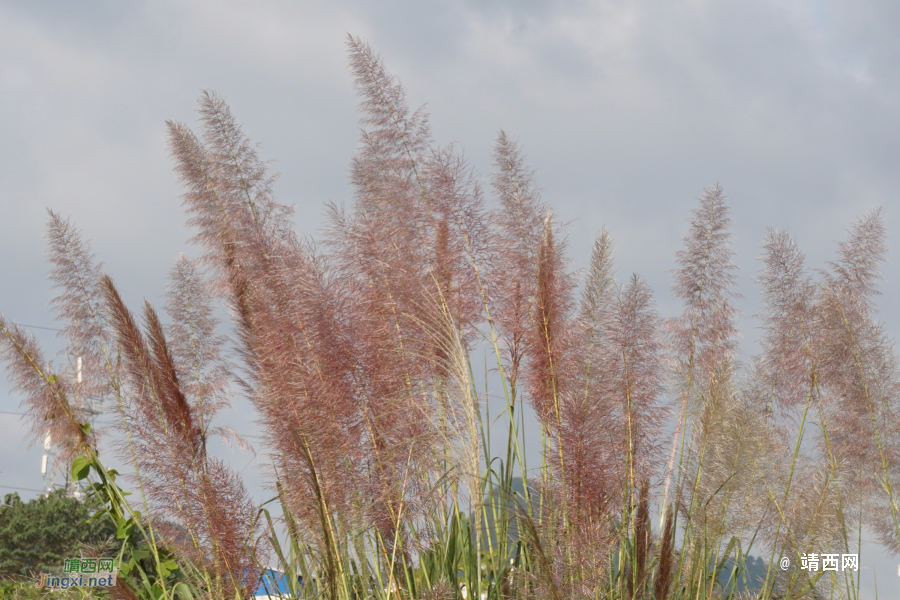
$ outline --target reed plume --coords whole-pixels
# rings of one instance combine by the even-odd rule
[[[644,279],[635,274],[618,292],[610,329],[610,342],[614,350],[605,368],[612,374],[612,393],[616,401],[616,421],[618,429],[614,435],[626,459],[616,474],[617,489],[623,490],[623,502],[630,514],[638,506],[637,482],[654,475],[654,462],[660,451],[660,431],[668,413],[661,397],[664,378],[662,368],[663,352],[660,320],[656,312],[652,292]]]
[[[116,333],[125,373],[125,419],[129,424],[137,461],[143,474],[143,485],[150,501],[148,517],[157,523],[157,530],[199,569],[208,570],[207,590],[210,596],[244,594],[257,576],[256,563],[247,551],[256,545],[252,525],[254,508],[242,483],[235,473],[221,461],[207,458],[204,449],[204,436],[198,416],[202,404],[189,402],[181,387],[178,371],[156,311],[147,303],[144,308],[144,330],[123,302],[115,285],[107,275],[100,279],[108,320]],[[185,528],[188,540],[181,540],[177,530],[167,526],[165,518]]]
[[[667,600],[674,575],[675,563],[675,552],[674,548],[675,538],[675,521],[676,507],[671,507],[665,511],[665,524],[662,530],[657,569],[654,579],[654,588],[653,599],[658,600]]]
[[[177,260],[170,271],[165,310],[171,322],[163,331],[157,332],[157,339],[168,339],[167,345],[176,375],[180,374],[178,384],[186,399],[195,409],[199,451],[204,454],[206,441],[211,434],[225,434],[225,430],[211,428],[210,422],[218,412],[230,405],[227,397],[230,366],[225,355],[225,338],[218,333],[219,321],[214,312],[214,300],[211,282],[205,278],[198,263],[182,254]]]
[[[102,263],[97,262],[89,244],[82,240],[81,234],[71,221],[52,211],[48,211],[47,234],[49,260],[52,266],[49,277],[57,293],[51,302],[57,320],[63,322],[61,335],[66,338],[69,347],[80,360],[81,372],[75,392],[78,398],[83,401],[90,397],[103,397],[111,388],[112,361],[108,355],[109,331],[102,305],[99,277],[102,271]]]
[[[489,213],[494,234],[488,280],[491,284],[489,293],[492,309],[504,346],[505,371],[514,401],[517,394],[519,375],[527,355],[528,342],[532,328],[533,309],[529,299],[536,297],[536,275],[538,271],[538,254],[546,235],[545,217],[550,210],[541,200],[534,178],[517,143],[501,130],[494,148],[493,157],[495,171],[492,181],[498,208]]]
[[[300,254],[300,246],[284,223],[289,210],[273,201],[270,192],[271,178],[221,98],[209,92],[202,97],[200,110],[204,126],[203,143],[186,126],[169,122],[170,146],[181,179],[188,189],[183,199],[206,252],[204,259],[217,273],[217,290],[227,298],[237,318],[241,357],[250,370],[252,398],[259,409],[269,442],[279,449],[277,465],[283,473],[296,474],[286,481],[289,491],[286,495],[299,518],[309,518],[323,541],[319,546],[330,564],[328,580],[333,587],[340,567],[337,561],[330,493],[334,490],[331,473],[344,475],[345,468],[330,448],[352,448],[343,439],[341,411],[324,412],[323,407],[304,399],[322,397],[328,388],[311,348],[311,342],[295,296],[288,294],[296,275],[285,272],[289,265],[309,263]]]
[[[525,347],[529,356],[528,383],[529,397],[541,422],[555,430],[562,427],[561,400],[563,393],[560,382],[569,381],[564,372],[568,368],[565,345],[568,338],[568,323],[573,302],[572,293],[574,285],[570,277],[565,274],[564,245],[555,239],[553,228],[552,215],[548,213],[544,222],[544,229],[538,250],[534,288],[535,292],[532,310],[532,323],[529,328]]]
[[[822,323],[822,368],[829,392],[826,412],[831,428],[834,452],[838,460],[845,461],[855,477],[851,487],[871,489],[878,507],[870,512],[886,544],[897,550],[900,537],[900,515],[894,481],[898,474],[898,457],[894,444],[898,411],[897,400],[900,389],[897,358],[882,324],[878,322],[874,300],[879,294],[880,264],[884,259],[886,234],[880,209],[876,209],[862,218],[849,230],[847,239],[838,246],[838,258],[829,264],[831,271],[824,273],[819,304]]]
[[[36,339],[0,314],[0,348],[13,389],[26,397],[23,401],[30,427],[30,435],[34,444],[49,438],[58,450],[59,461],[66,464],[71,457],[93,449],[96,443],[93,435],[86,424],[87,418],[81,407],[73,404],[70,399],[76,392],[76,382],[70,379],[63,373],[57,374],[44,356]]]
[[[676,453],[683,458],[686,449],[685,438],[688,409],[703,403],[704,389],[724,363],[732,359],[736,343],[734,339],[736,332],[734,322],[737,314],[732,302],[736,294],[733,290],[735,283],[732,257],[729,209],[722,188],[718,184],[704,191],[689,223],[689,232],[684,238],[684,247],[676,253],[678,267],[674,272],[673,295],[684,302],[684,310],[680,316],[669,321],[668,326],[678,394],[681,400],[681,407],[670,452],[663,495],[663,505],[667,507],[670,483],[675,467]]]
[[[817,311],[818,287],[806,269],[804,256],[793,239],[786,232],[770,229],[763,243],[765,253],[762,259],[766,268],[757,279],[761,289],[765,308],[761,315],[764,334],[762,341],[763,350],[757,371],[765,380],[767,396],[761,399],[765,404],[766,414],[776,413],[783,416],[805,404],[807,398],[816,398],[819,367],[821,359],[819,316]]]
[[[565,479],[571,483],[567,487],[571,502],[570,513],[579,521],[593,521],[607,513],[609,503],[614,500],[616,487],[614,474],[620,461],[615,431],[615,403],[612,397],[613,375],[606,367],[612,362],[613,347],[610,338],[617,292],[613,269],[613,243],[609,234],[604,228],[594,242],[589,270],[584,286],[577,316],[571,327],[570,335],[576,336],[574,357],[571,376],[575,382],[562,397],[562,444],[567,458]]]
[[[679,362],[680,379],[688,386],[701,385],[704,380],[712,377],[722,361],[732,357],[736,346],[735,338],[736,332],[734,321],[737,314],[732,302],[736,296],[733,257],[730,241],[733,236],[730,232],[731,220],[723,189],[718,185],[704,190],[689,224],[689,232],[684,238],[685,246],[675,254],[679,267],[674,273],[673,295],[684,302],[685,308],[681,316],[672,323],[673,348]],[[696,393],[688,389],[685,393]]]

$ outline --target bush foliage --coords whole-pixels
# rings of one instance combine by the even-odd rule
[[[115,529],[108,520],[90,520],[97,507],[65,495],[65,490],[58,489],[48,494],[23,503],[17,493],[6,494],[0,512],[0,575],[12,575],[25,576],[37,572],[56,572],[62,568],[64,559],[79,556],[81,545],[97,545],[115,536]]]

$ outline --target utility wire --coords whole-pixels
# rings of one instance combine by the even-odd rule
[[[58,328],[54,328],[42,326],[37,326],[24,324],[20,323],[16,323],[17,326],[35,329],[39,329],[55,331],[63,331],[63,329]]]
[[[4,411],[0,410],[0,414],[6,414],[20,416],[27,416],[26,413],[15,412],[9,411]],[[244,434],[238,433],[239,436],[243,438],[259,438],[262,436],[251,434]]]
[[[17,491],[27,491],[43,493],[45,492],[45,490],[41,490],[28,488],[17,487],[7,486],[0,485],[0,488],[7,489],[9,489]]]

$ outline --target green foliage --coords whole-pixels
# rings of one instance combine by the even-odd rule
[[[0,510],[0,574],[26,576],[34,572],[61,569],[64,559],[77,555],[80,544],[97,544],[115,535],[115,526],[109,519],[90,519],[96,510],[96,505],[66,496],[65,490],[60,489],[24,503],[16,493],[7,494]]]
[[[43,592],[35,588],[33,581],[18,579],[4,579],[0,581],[0,597],[12,600],[26,600],[37,599],[43,597]]]
[[[73,588],[66,590],[43,590],[35,588],[33,580],[16,578],[14,579],[0,579],[0,597],[4,600],[37,600],[47,598],[55,600],[82,600],[105,599],[110,597],[104,590],[93,588]]]

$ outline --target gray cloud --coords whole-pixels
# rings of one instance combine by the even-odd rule
[[[891,2],[714,2],[703,0],[656,2],[367,2],[334,3],[170,1],[158,2],[6,2],[0,11],[0,300],[3,313],[24,323],[49,324],[41,237],[45,206],[75,217],[133,304],[145,297],[157,303],[168,265],[187,244],[177,187],[165,149],[163,123],[168,117],[191,123],[198,90],[211,87],[225,94],[248,131],[283,175],[275,190],[282,201],[296,206],[298,229],[315,234],[323,200],[348,201],[347,168],[358,134],[351,79],[345,67],[344,44],[347,31],[368,38],[406,85],[412,104],[428,103],[439,143],[458,142],[481,172],[489,171],[489,152],[498,127],[520,137],[546,195],[569,227],[574,266],[584,266],[593,233],[606,223],[617,240],[619,273],[642,272],[656,288],[662,313],[673,314],[668,275],[690,209],[703,187],[721,181],[733,204],[748,352],[755,337],[751,315],[758,309],[751,281],[766,226],[787,226],[799,239],[814,265],[825,264],[850,221],[875,205],[884,205],[889,229],[900,233],[898,142],[900,130],[900,7]],[[0,483],[37,487],[37,451],[22,455],[20,427],[4,417]],[[900,315],[891,301],[900,294],[897,251],[892,249],[882,305],[889,332],[900,333]],[[0,410],[13,410],[18,402],[0,386]],[[252,418],[244,405],[230,415],[236,424]]]

